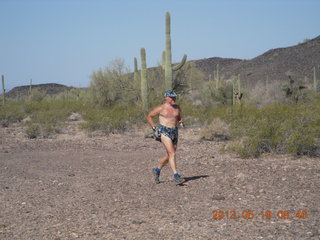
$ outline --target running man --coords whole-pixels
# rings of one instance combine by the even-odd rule
[[[159,139],[163,144],[166,150],[167,154],[162,158],[160,160],[157,168],[152,169],[154,177],[156,183],[160,183],[160,170],[164,167],[168,162],[173,172],[173,179],[178,185],[187,181],[181,177],[177,171],[176,164],[175,154],[176,154],[178,139],[178,127],[177,127],[179,123],[183,124],[183,120],[181,114],[181,109],[176,103],[177,94],[174,91],[170,90],[165,92],[164,97],[166,102],[163,104],[154,108],[148,115],[147,118],[148,123],[152,128],[155,136],[160,138]],[[153,120],[155,116],[159,116],[159,120],[160,126],[156,126]]]

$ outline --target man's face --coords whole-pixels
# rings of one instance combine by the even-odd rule
[[[175,104],[176,98],[174,97],[165,97],[166,101],[171,104]]]

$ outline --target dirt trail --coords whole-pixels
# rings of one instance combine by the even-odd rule
[[[222,154],[218,151],[225,143],[199,141],[198,129],[181,129],[178,151],[178,167],[183,176],[190,180],[182,186],[177,186],[172,182],[169,168],[163,169],[161,177],[162,183],[157,185],[152,182],[151,170],[164,153],[161,144],[151,139],[145,139],[141,130],[122,135],[88,137],[73,127],[52,139],[43,139],[31,140],[24,137],[21,127],[0,128],[0,239],[53,240],[80,239],[230,239],[320,239],[320,220],[319,216],[320,202],[320,160],[315,158],[284,156],[264,156],[258,159],[240,159],[228,154]],[[223,218],[218,220],[212,219],[214,211],[230,211]],[[278,211],[290,211],[289,219],[277,217]],[[297,218],[296,212],[306,210],[308,215],[305,219]],[[260,212],[270,210],[274,215],[267,220]],[[254,215],[254,219],[244,219],[252,216],[250,210]],[[238,218],[232,219],[235,212]]]

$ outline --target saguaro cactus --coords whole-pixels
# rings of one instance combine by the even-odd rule
[[[241,84],[240,75],[238,75],[233,81],[233,104],[240,103],[241,100],[243,95],[241,91]]]
[[[219,87],[219,82],[220,78],[219,73],[219,64],[217,64],[216,67],[216,71],[214,73],[214,77],[216,84],[216,89],[220,88]]]
[[[148,86],[147,77],[146,60],[146,52],[144,48],[141,48],[141,85],[141,96],[143,108],[145,110],[147,110],[148,106]]]
[[[163,65],[165,72],[165,86],[166,90],[170,90],[174,88],[173,79],[173,71],[177,71],[178,70],[185,64],[187,57],[185,54],[182,59],[182,60],[179,65],[172,66],[172,62],[171,43],[171,31],[170,14],[168,11],[166,14],[165,37],[166,35],[165,44],[166,48],[165,49],[165,53],[162,55]]]
[[[137,90],[141,88],[140,84],[140,80],[139,76],[138,67],[137,58],[134,58],[134,89]]]
[[[228,80],[226,83],[225,93],[224,93],[227,106],[228,105],[233,105],[234,101],[234,85],[233,80]]]
[[[3,97],[3,105],[5,105],[5,90],[4,79],[4,75],[2,75],[2,83]]]
[[[32,79],[30,79],[29,92],[29,99],[31,102],[32,98]]]

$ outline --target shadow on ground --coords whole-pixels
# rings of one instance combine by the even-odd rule
[[[210,176],[208,175],[202,175],[198,176],[186,177],[183,178],[186,179],[188,181],[199,180],[197,179],[206,178]]]

